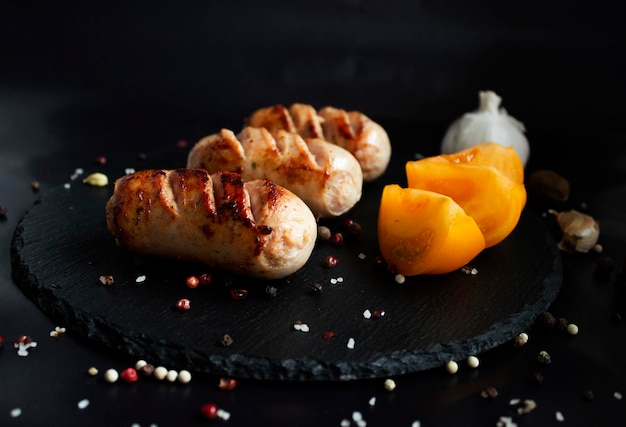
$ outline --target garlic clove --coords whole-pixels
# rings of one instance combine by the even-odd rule
[[[551,210],[548,212],[556,216],[557,223],[563,234],[561,240],[558,244],[559,249],[568,252],[581,252],[586,253],[594,247],[598,240],[600,231],[599,224],[594,218],[586,214],[573,210],[562,212]]]
[[[492,91],[479,91],[479,98],[480,104],[477,110],[465,114],[454,121],[446,131],[441,146],[441,153],[454,153],[484,142],[495,142],[507,146],[513,146],[525,166],[530,154],[529,144],[525,134],[525,128],[522,122],[509,115],[505,109],[500,107],[502,98]]]

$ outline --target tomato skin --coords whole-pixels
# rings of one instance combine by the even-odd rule
[[[437,155],[450,163],[478,166],[489,166],[495,168],[508,178],[519,184],[524,184],[524,165],[513,147],[507,146],[492,142],[485,142],[455,153]]]
[[[463,208],[467,214],[473,218],[479,226],[484,236],[487,247],[492,247],[504,240],[516,227],[527,200],[526,190],[523,181],[523,169],[520,159],[512,148],[493,143],[484,143],[454,154],[434,156],[406,163],[408,187],[432,191],[449,196]]]
[[[444,274],[463,267],[484,249],[485,244],[483,236],[475,221],[463,211],[461,207],[449,197],[429,191],[401,187],[395,183],[384,187],[381,199],[378,222],[379,245],[383,258],[400,273],[406,276],[422,274]]]

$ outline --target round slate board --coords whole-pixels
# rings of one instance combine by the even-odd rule
[[[112,192],[112,185],[101,188],[86,186],[78,177],[69,188],[61,187],[47,192],[26,214],[15,231],[12,246],[13,277],[16,283],[49,317],[79,336],[112,349],[174,369],[185,369],[222,376],[271,380],[326,381],[384,377],[425,370],[487,350],[508,341],[531,325],[538,314],[546,310],[557,294],[562,281],[562,263],[556,244],[539,216],[525,210],[516,229],[505,241],[482,252],[470,265],[479,272],[473,275],[459,271],[443,275],[410,277],[401,285],[374,261],[378,253],[376,230],[377,213],[382,187],[389,178],[365,185],[362,200],[347,216],[325,222],[333,231],[344,232],[345,241],[340,245],[319,241],[306,267],[286,279],[267,282],[214,273],[212,284],[191,289],[184,282],[188,276],[211,272],[201,265],[135,256],[117,246],[106,227],[104,207]],[[160,152],[141,167],[176,167],[184,163],[184,153],[179,150]],[[345,218],[355,219],[364,229],[359,236],[350,236],[343,228]],[[108,174],[111,180],[120,175],[119,168],[107,164],[98,168]],[[180,298],[189,298],[192,309],[182,312],[174,307]],[[323,267],[323,259],[330,254],[340,259],[335,268]],[[230,295],[233,289],[247,289],[248,298],[236,300]],[[115,284],[106,287],[99,282],[100,275],[113,275]],[[364,311],[383,311],[385,316],[366,318]],[[233,345],[225,346],[219,342],[225,333],[231,336]],[[317,295],[310,290],[315,283],[323,284],[323,292]],[[277,295],[272,298],[266,294],[266,286],[276,287]],[[298,321],[308,326],[308,333],[293,327]],[[354,339],[354,348],[348,348],[348,340]],[[327,332],[335,334],[331,339],[324,339]]]

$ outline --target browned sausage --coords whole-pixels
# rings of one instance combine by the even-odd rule
[[[278,129],[275,139],[266,128],[245,127],[238,135],[226,129],[203,138],[195,144],[188,156],[187,168],[204,168],[210,173],[225,171],[240,173],[245,180],[268,178],[277,184],[287,188],[304,200],[318,218],[339,216],[349,210],[361,199],[363,182],[361,169],[356,159],[345,149],[317,138],[305,140],[296,133],[291,133]]]
[[[267,128],[274,136],[279,129],[298,133],[304,138],[322,138],[347,150],[356,158],[362,169],[364,181],[369,182],[381,176],[387,168],[391,157],[391,146],[389,138],[384,128],[361,112],[355,111],[348,112],[342,109],[331,107],[325,107],[318,111],[308,104],[294,103],[288,109],[280,104],[264,108],[258,109],[245,120],[246,125]]]
[[[311,255],[317,235],[316,220],[308,207],[290,191],[265,179],[244,182],[239,174],[225,172],[209,175],[206,171],[197,169],[177,169],[173,170],[142,170],[116,179],[114,192],[106,206],[107,225],[119,245],[137,253],[201,262],[212,268],[265,279],[281,278],[293,273],[302,267]]]

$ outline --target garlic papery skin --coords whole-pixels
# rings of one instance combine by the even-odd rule
[[[444,136],[441,146],[441,152],[445,154],[454,153],[485,142],[495,142],[507,147],[512,145],[525,167],[530,154],[530,148],[528,140],[525,135],[525,128],[524,124],[508,114],[504,108],[500,108],[502,98],[492,91],[479,91],[479,108],[475,111],[466,113],[454,121],[448,128]]]
[[[595,246],[598,240],[600,231],[599,224],[594,218],[586,214],[573,210],[563,212],[559,212],[549,209],[549,213],[556,215],[557,223],[563,234],[561,241],[558,244],[559,249],[568,252],[580,252],[587,253]]]

